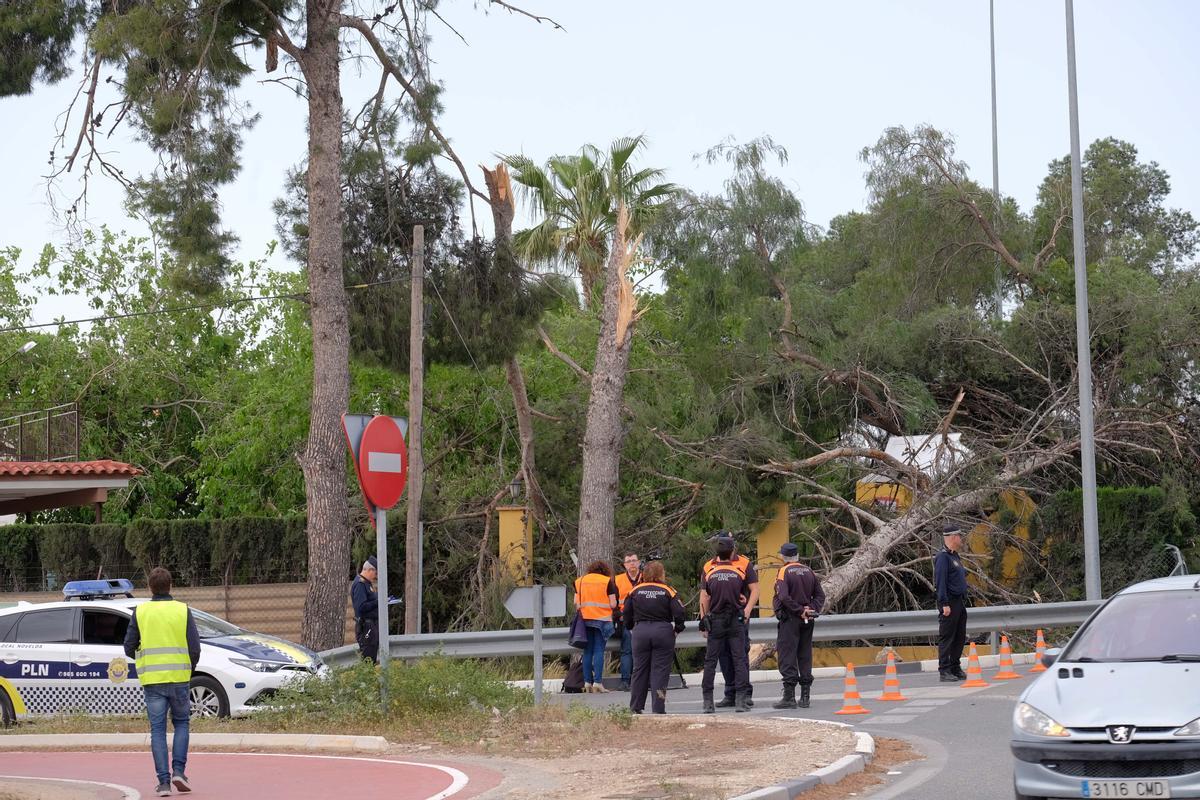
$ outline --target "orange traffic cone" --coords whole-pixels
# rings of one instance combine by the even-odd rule
[[[1015,672],[1013,663],[1011,650],[1007,636],[1002,636],[1000,647],[999,671],[993,675],[993,679],[998,680],[1005,680],[1020,679],[1022,676]]]
[[[834,714],[845,715],[866,714],[870,712],[861,705],[861,700],[858,690],[853,663],[848,663],[846,669],[843,707]]]
[[[1036,635],[1036,639],[1035,662],[1033,667],[1029,671],[1030,675],[1046,671],[1047,667],[1042,663],[1042,658],[1046,648],[1046,644],[1044,638],[1042,629],[1038,629]]]
[[[895,661],[894,653],[890,648],[888,654],[888,658],[886,667],[883,693],[877,698],[881,701],[905,701],[909,699],[901,693]]]
[[[967,680],[963,683],[959,685],[964,688],[974,688],[991,686],[982,677],[982,671],[978,656],[976,644],[971,641],[969,652],[969,656],[967,672]]]

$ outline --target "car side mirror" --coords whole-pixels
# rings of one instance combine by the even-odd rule
[[[1051,648],[1044,651],[1041,660],[1042,665],[1047,668],[1051,668],[1061,655],[1062,653],[1062,648]]]

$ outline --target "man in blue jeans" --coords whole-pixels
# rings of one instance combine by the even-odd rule
[[[172,575],[160,566],[149,573],[149,586],[153,596],[150,602],[139,604],[135,609],[124,640],[125,655],[135,659],[136,674],[143,689],[151,730],[151,747],[157,779],[156,796],[170,796],[173,787],[181,792],[190,792],[191,788],[185,773],[189,739],[190,702],[189,685],[192,672],[200,659],[200,641],[192,613],[188,607],[171,597]],[[166,731],[168,712],[174,729],[174,737],[170,761],[167,752]]]

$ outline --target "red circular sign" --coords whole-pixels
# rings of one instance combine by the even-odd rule
[[[404,438],[396,422],[389,416],[376,416],[369,422],[364,430],[359,451],[359,474],[364,494],[371,503],[377,507],[387,509],[395,505],[405,490],[408,463]]]

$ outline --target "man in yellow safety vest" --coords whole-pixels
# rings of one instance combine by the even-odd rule
[[[200,640],[192,613],[184,603],[176,601],[171,597],[172,577],[168,570],[158,567],[149,573],[149,586],[153,596],[150,602],[139,604],[135,609],[124,640],[124,649],[128,657],[135,659],[136,674],[143,689],[151,730],[151,748],[157,779],[156,796],[171,796],[173,785],[179,792],[191,792],[185,772],[189,739],[190,699],[189,685],[192,673],[200,658]],[[167,752],[166,731],[168,712],[174,729],[174,738],[170,760]]]

